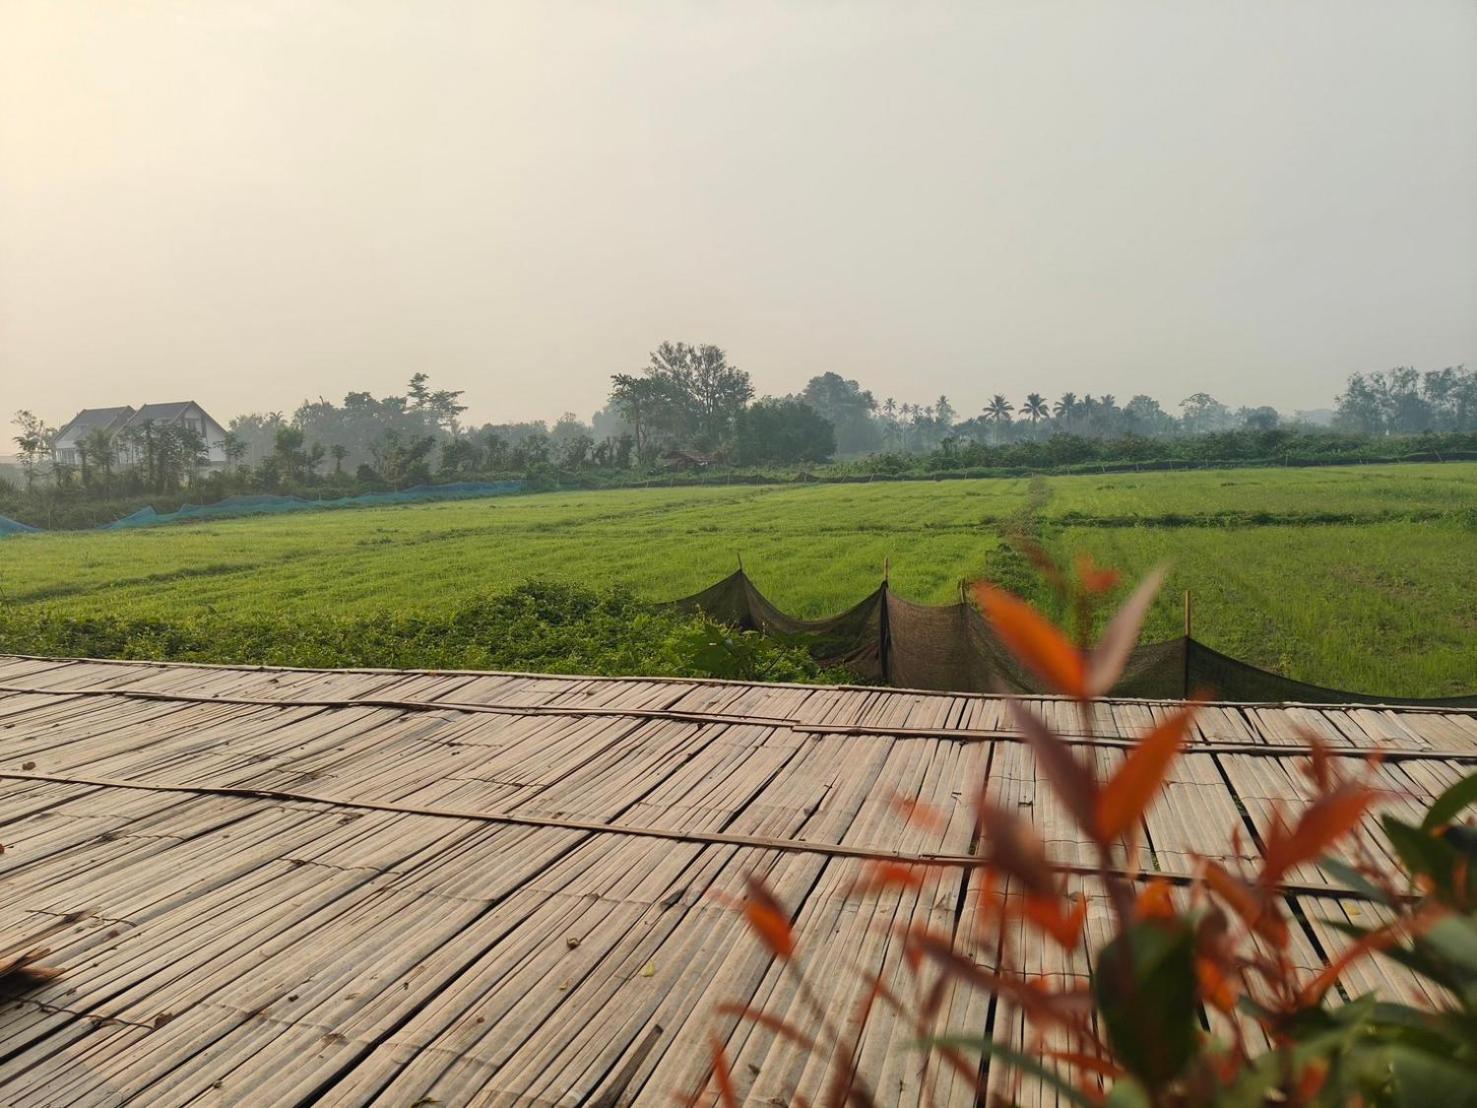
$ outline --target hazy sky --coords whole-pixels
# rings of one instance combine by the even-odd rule
[[[662,338],[719,343],[765,392],[786,392],[825,369],[859,378],[879,395],[927,401],[944,392],[969,415],[993,392],[1149,392],[1170,404],[1202,388],[1231,403],[1324,406],[1350,371],[1477,361],[1477,5],[1470,0],[1179,0],[1082,2],[610,4],[330,0],[0,0],[0,410],[30,407],[58,423],[80,407],[195,397],[222,419],[244,409],[291,409],[306,396],[398,391],[416,369],[466,392],[477,421],[590,413],[603,402],[609,373],[637,368]]]

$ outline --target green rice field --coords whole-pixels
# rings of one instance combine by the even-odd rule
[[[307,622],[408,614],[445,618],[477,598],[531,579],[627,586],[643,599],[662,600],[693,593],[734,569],[740,554],[751,576],[776,603],[797,615],[821,615],[849,606],[875,587],[889,559],[894,589],[913,600],[939,602],[955,598],[960,580],[1006,570],[1000,529],[1026,521],[1059,556],[1087,552],[1134,575],[1164,561],[1172,566],[1169,585],[1147,628],[1148,639],[1180,633],[1182,591],[1193,592],[1196,637],[1227,653],[1306,682],[1400,696],[1446,695],[1477,689],[1477,463],[1275,470],[1264,469],[959,481],[716,487],[557,493],[390,508],[315,512],[116,532],[22,535],[0,540],[0,597],[6,611],[31,617],[239,621],[270,616]],[[26,646],[0,634],[0,650]]]

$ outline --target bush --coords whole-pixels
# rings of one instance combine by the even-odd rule
[[[59,656],[314,667],[481,669],[623,675],[836,682],[846,674],[822,670],[803,648],[645,604],[624,590],[600,591],[577,585],[535,581],[475,601],[445,615],[384,615],[350,618],[323,617],[309,621],[268,616],[251,619],[224,619],[212,613],[166,620],[120,615],[81,617],[30,607],[0,615],[0,652]]]

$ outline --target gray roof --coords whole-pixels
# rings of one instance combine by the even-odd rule
[[[127,425],[137,425],[151,421],[155,423],[168,424],[178,419],[193,405],[199,407],[192,401],[146,404],[139,408],[129,421]]]
[[[57,438],[69,437],[82,438],[96,430],[112,430],[125,424],[134,413],[132,406],[126,406],[91,409],[83,409],[58,432]]]

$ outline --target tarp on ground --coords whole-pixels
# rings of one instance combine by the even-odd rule
[[[406,489],[330,499],[313,499],[265,494],[235,496],[207,505],[186,504],[171,513],[158,513],[150,506],[101,528],[111,530],[171,523],[301,511],[363,507],[378,507],[434,501],[491,497],[522,492],[522,481],[500,482],[467,482],[416,486]]]
[[[699,593],[670,603],[677,610],[703,613],[721,623],[774,636],[805,646],[820,665],[844,668],[861,680],[896,687],[945,691],[1028,694],[1049,691],[1004,648],[979,612],[967,603],[920,605],[897,596],[885,582],[858,605],[829,619],[803,620],[780,611],[740,570]],[[1174,700],[1204,688],[1220,699],[1243,702],[1388,704],[1441,707],[1477,707],[1477,693],[1438,699],[1395,697],[1333,689],[1297,681],[1232,658],[1186,636],[1137,646],[1111,696]]]
[[[146,506],[118,520],[97,526],[96,530],[120,530],[180,522],[203,521],[288,512],[363,507],[378,507],[439,501],[482,498],[515,494],[523,491],[523,481],[498,482],[462,482],[437,485],[421,485],[402,490],[379,492],[329,499],[314,499],[268,494],[231,496],[210,504],[185,504],[173,512],[161,513],[151,506]],[[0,517],[0,535],[37,532],[38,528]]]
[[[0,515],[0,535],[37,532],[38,528],[8,518]]]

